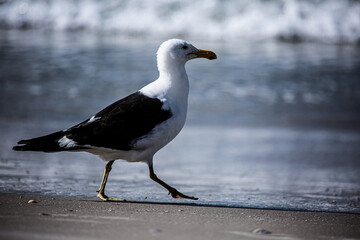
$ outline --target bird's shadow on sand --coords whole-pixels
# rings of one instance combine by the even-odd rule
[[[219,205],[215,205],[200,203],[196,203],[196,201],[192,202],[163,202],[141,201],[130,200],[120,201],[106,201],[94,199],[82,199],[79,201],[107,204],[112,204],[116,203],[116,205],[121,204],[129,203],[134,204],[146,204],[164,206],[164,205],[181,206],[205,207],[212,208],[212,207],[217,208],[223,208],[244,209],[267,210],[282,211],[303,212],[324,212],[323,210],[317,210],[319,211],[313,210],[299,209],[295,209],[273,208],[265,208],[247,207],[231,206]],[[330,213],[342,213],[349,214],[360,215],[360,213],[353,212],[331,211],[325,211],[325,212]]]
[[[184,206],[195,206],[212,207],[212,205],[209,205],[197,203],[195,201],[193,202],[161,202],[145,201],[127,200],[121,201],[117,201],[111,200],[105,201],[98,199],[82,199],[79,201],[90,202],[108,204],[115,204],[113,203],[120,204],[128,203],[135,204],[142,204],[161,205],[165,205]],[[228,207],[226,206],[220,206],[223,207]]]

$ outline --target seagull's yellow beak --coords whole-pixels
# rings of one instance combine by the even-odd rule
[[[198,49],[199,51],[191,53],[193,54],[197,57],[195,58],[206,58],[210,60],[218,59],[217,58],[217,57],[215,53],[209,50]]]

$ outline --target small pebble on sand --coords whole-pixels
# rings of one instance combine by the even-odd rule
[[[155,229],[150,229],[150,232],[153,233],[161,233],[162,231],[162,229],[157,229],[159,228]]]
[[[268,230],[264,229],[263,229],[257,228],[259,229],[255,229],[253,232],[253,233],[260,234],[271,234],[272,232]]]

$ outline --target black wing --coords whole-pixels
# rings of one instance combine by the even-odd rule
[[[88,145],[123,150],[130,150],[134,141],[135,140],[149,133],[156,125],[169,119],[172,115],[171,110],[163,110],[163,102],[156,98],[151,98],[146,96],[139,92],[137,92],[110,105],[95,115],[95,120],[92,122],[86,121],[66,131],[66,135],[80,145]]]
[[[53,151],[72,150],[85,149],[89,146],[101,147],[122,150],[131,150],[135,140],[151,132],[155,126],[169,119],[172,115],[171,111],[163,109],[163,102],[156,98],[151,98],[146,96],[139,92],[136,92],[110,105],[98,113],[91,119],[89,119],[69,129],[41,137],[27,140],[20,141],[19,144],[27,144],[24,146],[15,146],[13,150]],[[64,136],[76,142],[76,146],[64,148],[59,147],[58,141]],[[31,146],[37,146],[34,150]]]

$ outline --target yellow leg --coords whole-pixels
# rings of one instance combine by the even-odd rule
[[[96,196],[105,201],[125,201],[124,199],[116,198],[112,198],[105,195],[105,188],[108,177],[110,172],[112,168],[112,163],[113,165],[114,161],[109,161],[106,165],[101,185],[98,191],[98,195]]]
[[[162,186],[167,189],[173,198],[184,198],[194,200],[198,200],[198,198],[188,196],[179,192],[174,188],[170,186],[158,178],[154,172],[152,165],[153,164],[149,164],[149,166],[150,178],[161,185]]]

